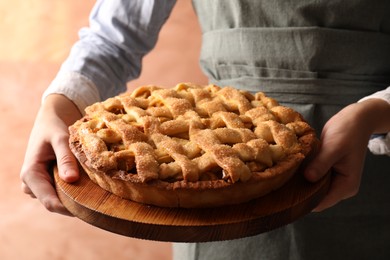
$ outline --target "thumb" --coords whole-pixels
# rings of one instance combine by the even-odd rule
[[[333,152],[329,150],[324,148],[324,146],[322,146],[319,151],[317,155],[311,160],[305,168],[304,173],[305,178],[309,181],[312,182],[317,182],[329,172],[333,164],[333,161],[332,156]]]
[[[78,180],[79,178],[79,170],[77,160],[74,156],[70,149],[68,145],[68,136],[67,136],[63,138],[55,145],[53,144],[54,151],[56,155],[58,171],[60,178],[67,182],[73,182]]]

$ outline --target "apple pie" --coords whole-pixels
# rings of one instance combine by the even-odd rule
[[[198,85],[190,83],[181,83],[172,88],[166,88],[152,85],[142,86],[129,93],[125,93],[87,107],[85,116],[70,127],[70,148],[91,180],[104,189],[123,198],[140,203],[164,207],[181,207],[188,208],[211,207],[242,203],[263,196],[285,184],[294,174],[302,163],[315,149],[318,143],[314,130],[299,113],[290,108],[281,105],[275,100],[260,92],[255,94],[229,87],[221,87],[214,85]]]

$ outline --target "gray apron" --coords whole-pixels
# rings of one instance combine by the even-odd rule
[[[295,1],[275,0],[271,1],[261,0],[193,0],[203,33],[203,38],[200,63],[210,82],[223,86],[229,85],[255,92],[262,91],[284,104],[292,107],[300,112],[316,129],[319,135],[325,122],[342,108],[357,101],[363,97],[390,85],[390,1],[346,0],[300,0]],[[267,233],[247,238],[220,242],[198,243],[179,243],[174,245],[174,259],[284,259],[390,259],[390,158],[383,156],[374,156],[368,153],[366,161],[361,187],[358,195],[341,203],[321,213],[312,213],[294,223]]]

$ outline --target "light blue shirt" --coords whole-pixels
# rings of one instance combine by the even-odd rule
[[[99,100],[103,100],[126,90],[126,82],[138,77],[141,71],[142,59],[156,44],[159,31],[169,16],[177,0],[98,0],[90,15],[90,26],[79,31],[80,40],[74,44],[68,57],[63,64],[56,78],[43,96],[53,93],[62,93],[74,101],[81,111],[88,105]]]

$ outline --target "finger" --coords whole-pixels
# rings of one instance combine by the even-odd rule
[[[360,184],[360,178],[353,178],[349,175],[343,175],[336,173],[332,176],[332,181],[328,193],[320,203],[316,207],[312,212],[319,212],[331,207],[335,205],[343,200],[350,198],[356,195],[358,192]]]
[[[23,182],[22,186],[23,190],[31,196],[35,197],[43,204],[45,208],[51,212],[59,213],[60,214],[72,216],[72,214],[66,209],[57,196],[55,189],[54,190],[53,185],[48,173],[38,172],[34,172],[32,171],[28,174],[24,174]]]
[[[36,197],[29,187],[24,183],[22,183],[21,186],[22,191],[27,194],[31,196],[32,198],[36,198]]]
[[[79,175],[78,164],[76,159],[70,149],[68,143],[68,137],[67,135],[59,139],[59,140],[54,146],[53,144],[54,151],[56,155],[57,161],[58,170],[60,178],[67,182],[73,182],[78,180],[79,179]]]

